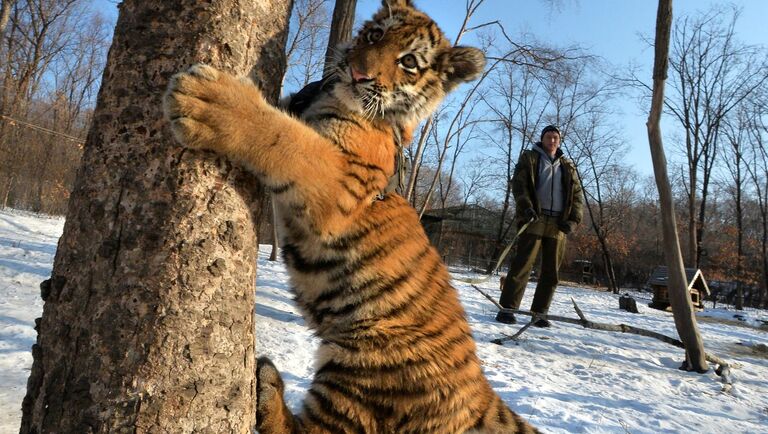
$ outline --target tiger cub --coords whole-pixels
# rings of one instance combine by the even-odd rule
[[[484,55],[475,48],[452,47],[435,23],[406,0],[387,0],[349,45],[340,48],[332,77],[296,119],[269,105],[253,84],[201,65],[173,77],[165,98],[166,114],[179,141],[190,148],[217,151],[251,171],[274,193],[282,217],[283,251],[297,303],[307,323],[321,339],[313,382],[299,416],[292,415],[283,401],[283,383],[274,365],[264,357],[257,362],[257,427],[260,433],[528,433],[537,431],[504,404],[485,379],[467,320],[449,275],[436,250],[430,245],[414,209],[399,195],[382,193],[394,171],[397,141],[409,142],[414,127],[431,113],[446,94],[458,84],[476,79],[485,67]]]

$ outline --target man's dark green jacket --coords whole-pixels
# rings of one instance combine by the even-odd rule
[[[530,208],[534,209],[538,215],[542,215],[536,192],[536,185],[538,174],[538,165],[541,154],[534,150],[529,149],[522,153],[515,168],[512,180],[512,192],[516,205],[516,220],[519,228],[525,221],[525,210]],[[558,148],[556,156],[561,162],[564,203],[563,211],[559,219],[560,223],[567,225],[572,229],[581,222],[583,211],[583,191],[574,164],[563,155],[562,151]]]

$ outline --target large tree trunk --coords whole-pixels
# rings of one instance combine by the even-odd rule
[[[697,252],[700,250],[697,242],[697,235],[698,223],[696,218],[697,214],[696,199],[696,186],[697,180],[695,168],[690,170],[694,173],[689,176],[689,182],[691,190],[689,194],[688,201],[688,265],[693,268],[698,268],[697,259]]]
[[[4,34],[6,28],[9,21],[11,9],[16,0],[0,0],[0,37]]]
[[[704,373],[708,370],[703,343],[696,321],[690,296],[687,290],[687,284],[675,219],[674,204],[667,171],[667,167],[660,127],[660,120],[664,97],[664,84],[667,76],[669,41],[672,16],[672,0],[659,0],[655,40],[655,58],[653,74],[653,88],[652,103],[647,125],[648,134],[656,182],[659,193],[665,249],[665,255],[669,273],[669,296],[677,331],[686,349],[686,361],[682,368]]]
[[[327,70],[334,57],[334,51],[339,43],[347,41],[351,39],[353,25],[354,25],[356,6],[357,0],[335,0],[335,4],[332,19],[328,43],[325,56],[325,70]]]
[[[764,308],[768,308],[768,215],[763,211],[761,211],[761,247],[762,277],[761,275],[762,292],[760,304],[760,307]]]
[[[603,221],[604,209],[602,202],[599,178],[595,169],[594,161],[590,157],[590,162],[592,170],[595,175],[596,185],[596,194],[592,196],[597,203],[599,215],[595,215],[589,200],[586,199],[586,187],[584,187],[585,204],[587,208],[592,228],[599,243],[604,266],[608,289],[615,294],[619,294],[619,288],[608,246],[607,236]],[[577,173],[581,186],[585,185],[580,173]]]
[[[270,261],[277,261],[279,250],[279,241],[278,224],[279,218],[277,209],[274,202],[273,198],[270,198],[270,209],[272,228],[272,247],[271,252],[269,258]]]
[[[736,159],[736,209],[737,231],[737,261],[736,268],[737,290],[737,296],[735,308],[742,311],[744,306],[743,287],[743,261],[744,257],[743,238],[744,231],[743,218],[741,174],[741,156],[737,150]]]
[[[599,236],[598,239],[600,243],[602,252],[602,257],[605,269],[606,276],[608,284],[608,288],[611,292],[615,294],[619,294],[620,290],[618,282],[616,278],[615,270],[613,264],[607,244],[607,240],[605,236]]]
[[[486,274],[490,274],[492,272],[496,262],[498,261],[498,257],[501,253],[504,246],[504,240],[514,222],[505,225],[507,213],[508,213],[510,208],[511,184],[511,140],[510,138],[509,149],[510,152],[507,155],[507,185],[505,188],[504,198],[500,215],[498,229],[495,242],[486,269]]]
[[[21,432],[227,432],[250,433],[254,422],[255,396],[253,314],[257,242],[254,229],[258,185],[227,162],[204,153],[186,151],[176,145],[162,115],[161,101],[170,75],[202,61],[237,74],[245,74],[253,63],[267,95],[275,97],[284,68],[283,50],[290,0],[218,0],[202,3],[192,0],[123,0],[85,151],[50,278],[40,286],[45,303],[23,410]]]

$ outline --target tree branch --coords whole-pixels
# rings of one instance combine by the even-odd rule
[[[554,315],[543,314],[516,309],[512,309],[504,308],[489,295],[475,285],[470,285],[494,304],[502,313],[510,313],[519,315],[532,316],[531,323],[538,319],[575,324],[589,329],[627,333],[653,338],[674,346],[680,348],[685,348],[683,344],[680,340],[652,331],[624,324],[612,324],[595,322],[588,320],[576,303],[574,299],[571,299],[579,319]],[[721,371],[726,371],[730,374],[729,369],[732,365],[717,356],[710,354],[706,354],[706,360],[718,365],[716,372],[722,376]],[[509,340],[515,340],[530,326],[530,322],[514,335],[493,340],[492,343],[500,345]],[[732,381],[729,376],[728,382]]]

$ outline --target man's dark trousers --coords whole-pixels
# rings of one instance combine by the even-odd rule
[[[542,254],[541,269],[531,308],[531,312],[542,313],[547,313],[559,280],[559,269],[565,252],[566,242],[566,236],[557,229],[557,221],[555,217],[542,216],[542,218],[535,222],[519,237],[515,255],[512,260],[509,271],[505,280],[499,303],[506,308],[519,309],[531,271],[540,249]]]

